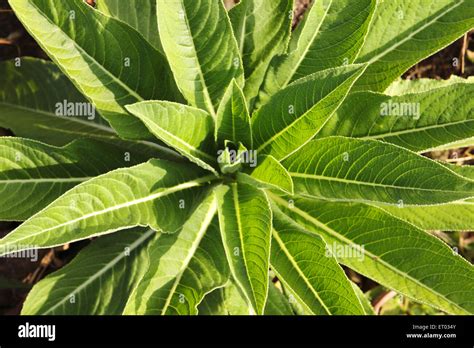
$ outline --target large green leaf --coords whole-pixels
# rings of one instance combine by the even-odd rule
[[[334,255],[339,262],[372,279],[383,285],[420,302],[426,303],[450,313],[457,314],[474,313],[474,267],[456,254],[445,244],[437,238],[376,208],[356,203],[340,203],[294,198],[286,199],[273,195],[271,197],[290,218],[294,219],[303,229],[319,234],[332,249]]]
[[[274,56],[285,53],[289,42],[291,29],[293,8],[293,0],[243,0],[229,11],[229,15],[236,38],[239,46],[239,50],[242,57],[246,81],[244,90],[247,100],[252,100],[257,95],[270,62]]]
[[[459,175],[438,163],[397,146],[373,140],[364,140],[339,137],[330,137],[312,141],[282,163],[293,179],[295,193],[307,196],[350,201],[372,201],[395,205],[429,205],[450,202],[474,196],[474,181]]]
[[[271,226],[272,213],[266,196],[264,192],[249,185],[233,183],[228,185],[219,186],[216,190],[218,201],[219,220],[225,251],[232,275],[244,293],[255,314],[263,314],[268,292],[268,275],[270,252]]]
[[[215,133],[215,137],[217,144],[221,149],[225,144],[226,140],[230,141],[237,145],[240,142],[250,149],[252,146],[252,134],[249,111],[242,91],[234,79],[229,86],[221,102],[217,111]]]
[[[215,117],[218,104],[230,82],[235,77],[239,83],[243,84],[243,69],[236,41],[233,35],[231,24],[222,1],[207,1],[157,0],[157,16],[161,41],[176,81],[182,93],[191,105],[204,109]]]
[[[474,137],[474,83],[457,83],[445,87],[434,89],[421,93],[404,95],[391,97],[386,95],[369,92],[354,93],[350,95],[318,135],[320,137],[336,135],[368,139],[376,139],[402,146],[416,152],[424,152],[442,145]]]
[[[87,108],[87,101],[59,69],[52,62],[26,57],[22,57],[17,67],[17,61],[13,60],[0,63],[0,126],[12,130],[18,136],[27,137],[43,141],[53,145],[65,145],[78,137],[86,135],[98,139],[106,139],[115,138],[114,132],[105,122],[101,121],[99,115],[58,116],[58,107],[62,106],[64,101],[71,103],[79,103]]]
[[[278,278],[292,293],[309,313],[318,315],[347,314],[355,315],[365,313],[350,283],[343,271],[327,248],[325,243],[319,236],[308,233],[295,224],[277,209],[273,209],[274,216],[272,236],[271,261],[272,270],[277,274]]]
[[[118,315],[122,313],[130,294],[141,278],[145,270],[144,263],[148,262],[146,250],[156,232],[152,230],[134,229],[136,230],[128,230],[98,239],[81,251],[74,260],[58,271],[48,276],[33,287],[23,306],[22,315]]]
[[[369,90],[382,92],[405,71],[418,62],[443,48],[474,27],[474,3],[470,0],[418,0],[414,1],[408,0],[378,1],[373,20],[356,63],[369,63],[369,67],[354,88],[358,90]]]
[[[75,187],[53,202],[43,210],[34,215],[0,241],[0,256],[9,253],[11,249],[22,250],[37,247],[41,248],[54,246],[135,226],[149,226],[154,229],[166,232],[176,232],[201,200],[203,195],[207,190],[201,187],[215,177],[195,167],[159,160],[152,160],[134,167],[116,170],[85,182]]]
[[[268,103],[258,110],[252,119],[252,128],[254,139],[254,147],[259,155],[268,154],[274,156],[277,160],[281,160],[299,148],[315,136],[333,114],[345,98],[354,83],[363,71],[364,67],[359,65],[353,66],[352,65],[339,68],[322,71],[299,80],[277,93],[270,99]]]
[[[184,224],[182,230],[172,235],[162,235],[150,245],[148,269],[131,296],[123,313],[130,314],[159,314],[184,315],[197,314],[197,306],[207,293],[225,284],[229,277],[227,264],[218,225],[216,214],[217,206],[214,194],[210,194]]]
[[[174,100],[176,96],[176,88],[170,74],[168,64],[163,56],[157,51],[137,32],[125,23],[102,14],[81,1],[71,0],[58,1],[46,0],[10,0],[10,4],[18,18],[40,45],[83,94],[93,103],[97,109],[110,123],[118,133],[127,138],[145,138],[150,136],[143,124],[124,109],[125,105],[148,99]]]
[[[0,208],[0,221],[13,220],[22,221],[41,210],[59,196],[71,188],[96,176],[121,167],[130,166],[141,162],[140,156],[131,155],[128,163],[124,153],[120,148],[93,141],[76,141],[67,146],[60,148],[50,146],[31,140],[9,137],[0,137],[0,194],[2,198],[2,204]]]
[[[105,14],[121,20],[137,30],[149,42],[159,51],[163,52],[159,36],[157,19],[156,14],[156,0],[136,0],[132,1],[114,0],[96,0],[96,8]]]
[[[259,103],[265,103],[268,98],[293,81],[319,71],[353,63],[362,46],[375,6],[376,0],[330,0],[326,1],[316,0],[313,4],[305,19],[298,27],[292,38],[289,53],[275,57],[272,61],[266,75],[262,91],[259,96]]]
[[[217,174],[211,164],[215,164],[217,157],[214,146],[214,121],[208,113],[199,109],[175,103],[159,101],[148,101],[127,106],[127,110],[140,119],[148,128],[150,132],[185,156],[200,166]]]
[[[70,114],[62,116],[61,112],[70,108],[74,110],[90,112],[92,107],[60,70],[51,62],[32,58],[22,57],[19,66],[15,60],[0,63],[0,126],[11,130],[17,136],[38,140],[51,145],[63,146],[79,138],[89,138],[119,146],[137,153],[142,153],[150,156],[174,160],[178,160],[180,156],[174,151],[154,142],[139,140],[121,140],[113,129],[93,110],[93,114]]]

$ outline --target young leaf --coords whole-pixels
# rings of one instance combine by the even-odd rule
[[[288,54],[275,57],[272,61],[265,77],[265,81],[259,97],[259,103],[266,103],[267,99],[292,82],[316,72],[335,67],[351,64],[356,58],[362,46],[376,4],[376,0],[360,0],[356,1],[346,0],[332,0],[328,1],[314,1],[312,7],[305,16],[305,20],[299,24],[290,44],[290,50]]]
[[[3,201],[0,207],[0,221],[22,221],[27,219],[32,215],[36,213],[71,188],[96,176],[121,167],[136,164],[140,156],[130,155],[130,161],[126,163],[123,151],[117,147],[93,141],[76,141],[62,148],[53,147],[31,140],[9,137],[0,137],[0,191]]]
[[[369,90],[382,92],[397,78],[413,65],[441,49],[461,36],[474,27],[474,3],[469,0],[417,0],[416,2],[403,0],[393,0],[391,1],[379,1],[365,41],[356,63],[369,63],[369,67],[361,78],[356,84],[355,90]]]
[[[312,141],[282,163],[292,177],[296,194],[307,196],[350,201],[379,202],[395,205],[430,205],[450,202],[474,196],[474,181],[463,177],[446,168],[440,164],[431,160],[394,145],[372,140],[365,140],[337,137],[331,137]]]
[[[171,0],[157,0],[157,16],[161,41],[176,81],[182,93],[190,104],[205,110],[215,117],[217,107],[229,83],[235,78],[239,84],[243,84],[243,69],[236,41],[233,35],[231,25],[222,1],[193,1]]]
[[[268,154],[280,160],[294,152],[315,136],[344,100],[354,83],[364,70],[364,66],[349,66],[322,71],[295,82],[274,95],[267,104],[258,110],[252,119],[252,128],[254,139],[254,147],[259,155]]]
[[[126,23],[135,29],[155,48],[162,53],[164,53],[159,36],[157,19],[156,14],[156,0],[136,0],[132,1],[114,0],[96,0],[96,8],[103,13],[120,20]]]
[[[346,136],[367,139],[376,139],[395,144],[417,152],[424,152],[446,144],[474,137],[474,83],[457,83],[444,87],[430,90],[426,92],[391,97],[386,95],[369,92],[352,93],[325,126],[318,135],[318,138],[334,135]]]
[[[172,233],[178,230],[208,190],[200,187],[216,177],[203,171],[186,165],[159,160],[151,160],[146,163],[130,168],[119,169],[90,180],[77,186],[53,202],[43,210],[34,215],[0,241],[0,256],[9,253],[11,249],[19,250],[50,247],[99,235],[137,226],[149,226],[155,230]]]
[[[221,102],[217,111],[216,127],[215,132],[215,137],[217,145],[221,147],[225,145],[225,141],[230,141],[237,145],[240,142],[250,149],[252,146],[252,134],[250,122],[250,117],[245,98],[242,91],[234,79],[229,86]]]
[[[243,183],[247,183],[253,185],[257,184],[257,187],[278,189],[290,194],[293,194],[293,182],[291,177],[285,168],[272,156],[263,156],[258,159],[258,166],[248,175],[244,173],[238,173],[237,178]]]
[[[425,303],[453,314],[474,314],[474,284],[472,280],[474,276],[474,268],[437,238],[376,208],[363,204],[330,202],[295,198],[291,198],[291,205],[287,199],[271,194],[271,199],[275,201],[285,213],[306,230],[320,235],[332,249],[334,255],[339,262],[387,287],[416,300]]]
[[[134,229],[103,237],[95,241],[80,252],[73,261],[36,284],[23,305],[22,315],[121,315],[130,294],[141,278],[145,270],[144,265],[147,261],[147,255],[146,250],[156,233],[152,230]]]
[[[148,101],[126,106],[127,110],[141,120],[146,125],[150,132],[198,165],[217,174],[216,170],[210,165],[216,163],[216,156],[211,155],[215,152],[213,141],[214,127],[214,122],[211,116],[205,111],[195,108],[175,103],[159,101]]]
[[[214,194],[211,193],[200,205],[185,223],[179,232],[172,235],[162,235],[150,245],[148,268],[139,284],[131,295],[124,312],[126,314],[192,315],[197,313],[197,306],[207,293],[223,285],[227,282],[229,275],[221,238],[216,217],[217,206]]]
[[[229,15],[242,58],[246,79],[244,92],[249,101],[256,97],[270,62],[274,56],[285,53],[289,42],[293,15],[293,0],[243,0],[229,11]]]
[[[220,186],[215,190],[218,200],[219,222],[226,254],[232,275],[244,293],[255,314],[263,314],[268,292],[268,273],[270,252],[271,224],[272,215],[268,201],[264,192],[249,185],[233,183],[225,186]]]
[[[272,270],[277,274],[278,278],[296,297],[309,313],[318,315],[349,314],[355,315],[364,313],[361,305],[342,269],[337,263],[323,241],[319,236],[308,233],[292,222],[276,208],[272,210],[274,214],[272,237],[271,262]]]
[[[68,0],[58,2],[53,5],[48,0],[10,0],[9,3],[17,16],[31,34],[54,61],[84,95],[92,102],[101,114],[121,136],[128,138],[142,139],[150,136],[145,126],[137,119],[128,114],[123,106],[148,99],[175,100],[177,95],[175,84],[171,78],[168,64],[163,56],[157,51],[137,32],[129,26],[120,21],[104,15],[80,1]],[[88,28],[87,35],[83,28]],[[141,74],[142,70],[148,73]]]

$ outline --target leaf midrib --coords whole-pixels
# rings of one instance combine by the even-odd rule
[[[65,177],[63,178],[55,178],[23,179],[14,179],[10,180],[6,179],[0,179],[0,185],[18,184],[22,184],[43,183],[48,183],[77,182],[81,182],[89,180],[95,177]]]
[[[415,133],[433,129],[449,127],[454,125],[470,123],[474,122],[474,119],[467,119],[463,120],[441,124],[432,125],[409,129],[402,130],[393,132],[374,135],[369,135],[362,137],[357,138],[359,139],[384,139],[401,135]]]
[[[62,118],[58,116],[51,112],[44,111],[44,110],[27,107],[16,105],[3,101],[0,104],[0,105],[4,105],[11,108],[22,110],[43,115],[49,117],[56,118],[69,121],[73,123],[78,123],[92,128],[96,128],[105,132],[115,134],[115,131],[111,128],[104,125],[99,124],[95,122],[89,122],[81,120],[76,117],[72,117]]]

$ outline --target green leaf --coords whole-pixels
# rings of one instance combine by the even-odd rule
[[[244,295],[237,284],[231,280],[223,287],[217,289],[208,294],[199,305],[198,309],[199,315],[247,315],[251,314],[250,309]]]
[[[376,314],[372,305],[368,298],[356,284],[351,282],[352,287],[362,306],[364,311],[365,315],[376,315]]]
[[[0,62],[0,126],[11,130],[17,136],[41,141],[50,145],[63,146],[79,138],[89,138],[131,150],[135,154],[141,154],[171,160],[181,160],[179,154],[157,143],[140,140],[122,141],[115,132],[95,111],[92,107],[60,70],[53,63],[33,58],[21,57],[20,66],[16,66],[16,60]],[[76,110],[87,112],[94,111],[90,116],[77,114],[69,115],[64,115],[63,111],[72,106]]]
[[[172,235],[162,235],[150,245],[148,269],[130,297],[124,312],[126,314],[155,314],[188,315],[197,314],[197,306],[207,293],[223,285],[227,282],[229,275],[216,215],[217,208],[215,196],[212,192],[195,211],[183,226],[182,230]]]
[[[9,253],[11,249],[19,250],[50,247],[137,226],[149,226],[153,229],[171,233],[177,231],[202,199],[203,194],[209,190],[199,187],[216,178],[188,165],[158,160],[150,160],[149,162],[130,168],[118,169],[85,182],[75,187],[53,202],[43,210],[34,215],[0,241],[0,256]]]
[[[270,251],[271,227],[272,214],[267,197],[264,192],[249,185],[233,183],[229,185],[219,186],[216,190],[218,201],[219,222],[226,254],[232,275],[244,293],[255,314],[263,314],[268,292],[268,275]]]
[[[243,0],[229,11],[229,15],[242,58],[246,80],[244,92],[249,101],[256,97],[270,62],[274,56],[285,53],[289,43],[293,14],[293,0]]]
[[[78,254],[74,260],[56,272],[49,275],[34,286],[23,305],[22,315],[117,315],[121,314],[131,292],[141,278],[145,270],[143,264],[147,262],[147,255],[146,250],[156,232],[152,230],[135,229],[121,232],[95,240]]]
[[[367,139],[375,139],[398,145],[417,152],[425,152],[446,144],[474,137],[474,83],[456,83],[440,88],[434,89],[421,93],[404,95],[391,97],[386,95],[369,92],[354,93],[350,95],[318,135],[320,137],[335,135]]]
[[[407,80],[401,79],[397,80],[390,85],[384,92],[384,94],[392,96],[398,96],[406,94],[410,94],[427,92],[435,89],[448,87],[454,84],[465,83],[474,83],[474,77],[463,78],[455,75],[451,75],[449,79],[445,80],[441,80],[425,78],[422,78],[414,80]]]
[[[439,239],[377,208],[355,203],[339,203],[295,198],[287,199],[271,195],[271,199],[275,201],[285,213],[306,230],[320,235],[332,249],[334,255],[339,262],[389,288],[420,302],[428,304],[452,314],[466,314],[474,312],[474,284],[472,280],[474,276],[474,268]]]
[[[233,35],[231,25],[222,1],[194,1],[172,0],[157,0],[157,14],[159,31],[162,44],[177,83],[182,93],[191,105],[206,110],[215,118],[217,107],[227,87],[234,77],[239,84],[243,84],[243,69],[236,41]]]
[[[409,222],[424,230],[460,231],[474,230],[474,200],[462,201],[439,205],[429,206],[404,206],[400,207],[384,206],[379,207],[392,215]]]
[[[71,188],[93,177],[121,167],[130,166],[136,164],[139,156],[130,155],[130,161],[126,162],[124,153],[120,148],[93,141],[76,141],[62,148],[53,147],[31,140],[18,138],[0,137],[0,192],[3,202],[0,208],[0,221],[21,221],[29,218]]]
[[[137,32],[125,23],[102,14],[81,1],[67,0],[52,4],[49,0],[9,0],[10,4],[15,13],[25,27],[52,59],[71,80],[76,86],[95,106],[101,114],[121,136],[128,138],[142,139],[150,136],[143,124],[124,109],[125,105],[149,99],[175,100],[177,94],[175,85],[171,78],[168,64],[163,56],[157,51]]]
[[[346,0],[331,0],[329,1],[315,1],[307,14],[305,19],[297,28],[293,35],[288,54],[275,57],[272,61],[265,77],[265,81],[259,97],[259,103],[266,103],[267,99],[290,83],[308,75],[324,70],[353,63],[362,47],[375,6],[375,0],[360,0],[356,1]]]
[[[100,140],[115,138],[114,132],[98,115],[72,116],[59,116],[57,112],[64,102],[77,103],[82,106],[88,111],[87,101],[67,78],[52,62],[23,56],[16,67],[17,61],[13,60],[0,63],[0,126],[12,130],[17,136],[31,138],[59,146],[65,145],[80,136],[86,136]]]
[[[267,301],[264,314],[267,315],[295,315],[290,305],[288,300],[282,292],[270,281]]]
[[[96,0],[96,8],[103,13],[120,20],[126,23],[135,29],[154,47],[162,53],[164,52],[160,41],[156,13],[156,1],[152,0],[134,0],[133,2],[120,0]]]
[[[268,154],[273,156],[278,160],[283,159],[298,149],[315,136],[333,114],[345,98],[354,83],[364,70],[364,66],[357,65],[322,71],[295,82],[274,95],[267,104],[258,110],[252,119],[252,127],[254,139],[254,147],[259,155]]]
[[[224,287],[216,289],[207,295],[199,305],[199,315],[249,315],[249,307],[244,295],[234,280],[230,280]],[[292,315],[294,314],[288,301],[279,289],[270,282],[269,285],[267,302],[265,308],[264,315]]]
[[[443,48],[460,37],[474,27],[474,4],[469,0],[417,0],[416,2],[404,0],[394,0],[390,1],[379,1],[364,44],[355,63],[369,63],[369,67],[355,86],[355,90],[369,90],[383,92],[392,82],[413,65]]]
[[[221,102],[217,111],[217,116],[215,134],[215,138],[218,146],[224,146],[226,141],[230,141],[237,145],[240,142],[249,148],[252,148],[252,134],[250,122],[250,117],[245,98],[242,91],[234,79],[229,86]]]
[[[342,269],[333,257],[330,250],[328,250],[325,243],[319,236],[308,233],[296,225],[276,208],[272,210],[274,214],[272,237],[271,260],[271,266],[278,278],[295,296],[309,313],[318,315],[349,314],[355,315],[364,313],[361,305]]]
[[[238,173],[237,177],[241,182],[251,184],[257,183],[257,187],[268,188],[276,188],[290,194],[293,194],[293,182],[291,177],[285,168],[272,156],[263,156],[258,159],[259,163],[256,168],[251,171],[250,175],[243,173]]]
[[[446,168],[438,163],[397,146],[373,140],[364,140],[339,137],[330,137],[312,141],[282,163],[289,173],[293,180],[295,193],[307,196],[349,201],[378,202],[395,205],[431,205],[450,202],[474,196],[474,181],[463,177]]]
[[[148,101],[126,106],[127,110],[141,120],[154,135],[198,165],[217,174],[216,170],[210,165],[216,162],[217,155],[212,155],[215,151],[213,142],[214,126],[214,122],[211,116],[206,112],[202,110],[180,104],[162,101]]]

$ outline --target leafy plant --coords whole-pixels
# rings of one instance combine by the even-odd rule
[[[9,0],[15,14],[54,62],[26,58],[0,63],[0,125],[20,136],[0,138],[0,220],[25,221],[0,241],[1,255],[33,248],[48,248],[98,236],[70,263],[34,286],[23,306],[25,314],[374,314],[369,302],[360,289],[347,278],[341,264],[406,297],[451,314],[474,313],[474,267],[427,230],[461,230],[473,227],[474,170],[469,167],[453,167],[419,155],[429,150],[471,143],[474,136],[474,80],[454,79],[447,81],[398,81],[399,76],[416,63],[439,50],[474,27],[474,3],[467,0],[331,0],[315,0],[302,22],[292,31],[292,0],[244,0],[228,12],[221,1],[169,0],[97,0],[97,10],[78,0]],[[57,110],[93,104],[100,116],[80,118],[76,110],[65,116]]]

